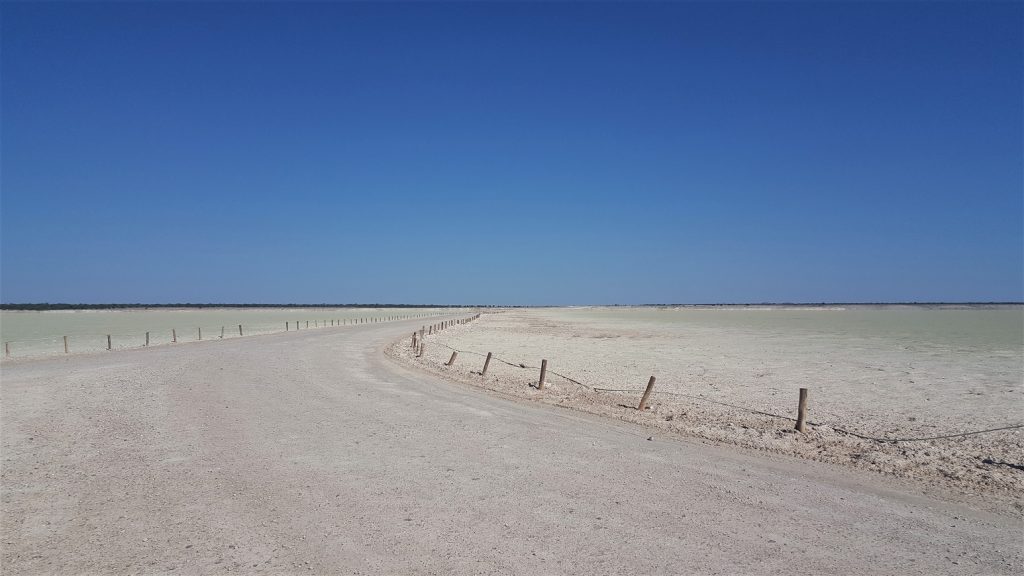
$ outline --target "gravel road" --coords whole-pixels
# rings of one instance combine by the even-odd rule
[[[2,574],[99,573],[492,574],[740,574],[1019,574],[1024,572],[1023,527],[1019,516],[992,514],[963,501],[938,500],[888,478],[824,464],[657,435],[638,426],[544,405],[520,403],[403,367],[383,355],[384,346],[420,325],[412,321],[234,339],[3,364],[0,389]]]

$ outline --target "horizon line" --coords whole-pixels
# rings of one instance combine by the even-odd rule
[[[579,307],[705,307],[752,306],[895,306],[899,305],[922,306],[937,306],[1024,305],[1024,301],[901,301],[805,302],[766,301],[758,302],[655,303],[626,304],[614,303],[582,304],[423,304],[393,303],[190,303],[66,303],[62,302],[18,303],[0,303],[0,310],[14,311],[23,310],[30,311],[104,309],[187,308],[556,308]]]

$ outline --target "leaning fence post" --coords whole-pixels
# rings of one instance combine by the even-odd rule
[[[485,361],[483,368],[481,371],[481,376],[485,376],[492,356],[492,352],[488,352]]]
[[[537,387],[538,390],[542,390],[544,386],[547,368],[547,359],[542,359],[540,371],[540,378]]]
[[[224,337],[225,332],[225,328],[222,324],[221,334],[220,332],[220,338],[223,339]]]
[[[807,402],[808,388],[800,388],[799,393],[798,414],[795,429],[801,433],[805,432],[805,421]]]
[[[240,336],[243,336],[243,332],[242,325],[238,325],[239,333]]]
[[[457,357],[458,352],[457,351],[453,351],[451,356],[450,359],[446,365],[451,367],[454,363]]]
[[[652,392],[655,382],[655,377],[652,375],[650,378],[645,390],[639,403],[637,407],[637,410],[641,411],[645,410],[647,402]]]

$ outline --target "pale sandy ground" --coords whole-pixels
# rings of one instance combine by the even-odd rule
[[[525,403],[402,367],[384,356],[384,347],[415,326],[408,322],[332,331],[310,331],[3,364],[0,388],[0,571],[5,574],[583,574],[1020,574],[1024,563],[1020,518],[985,511],[969,498],[936,499],[899,480],[822,463],[687,440],[631,424],[537,403]]]
[[[931,437],[1024,422],[1020,359],[997,352],[995,357],[974,357],[963,351],[934,347],[917,351],[826,338],[784,334],[769,339],[734,329],[666,330],[653,323],[615,324],[580,311],[530,309],[485,314],[477,321],[428,336],[425,357],[413,358],[409,337],[389,349],[392,355],[449,378],[521,398],[613,417],[664,431],[882,473],[964,493],[981,495],[991,507],[1024,513],[1024,430],[1019,429],[960,438],[897,443],[866,440],[833,430],[833,426],[881,438]],[[810,387],[809,420],[817,424],[806,434],[795,434],[792,420],[755,413],[744,408],[795,418],[799,386]],[[644,414],[634,409],[651,374],[657,375],[656,390]],[[534,388],[542,357],[549,361],[547,389],[539,391]],[[492,360],[486,378],[478,375],[486,351],[513,364]],[[454,367],[445,366],[453,349],[461,350]],[[632,389],[638,392],[594,392],[591,388]]]

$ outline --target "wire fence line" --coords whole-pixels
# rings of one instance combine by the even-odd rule
[[[599,393],[659,394],[669,396],[684,397],[702,402],[725,406],[750,413],[795,422],[799,422],[797,418],[712,399],[702,395],[689,394],[680,392],[638,389],[615,389],[595,387],[547,368],[546,373],[557,376],[571,383]],[[1010,424],[994,428],[956,433],[922,437],[893,438],[872,436],[827,423],[807,421],[806,424],[815,427],[827,427],[837,432],[865,440],[886,443],[927,441],[958,438],[1024,428],[1024,423]],[[490,355],[491,359],[516,368],[538,370],[544,368],[507,360],[494,355],[468,350],[461,350],[440,342],[433,342],[443,347],[461,354],[470,354],[482,357]]]
[[[187,342],[217,340],[316,329],[346,327],[385,322],[439,317],[452,314],[441,312],[429,314],[377,314],[355,317],[333,318],[321,318],[280,321],[275,329],[266,321],[250,324],[216,324],[133,332],[118,331],[86,334],[72,332],[66,335],[18,338],[4,341],[3,360],[11,360],[21,358],[37,358],[81,352],[95,352],[133,349]],[[42,344],[54,344],[50,348]]]

